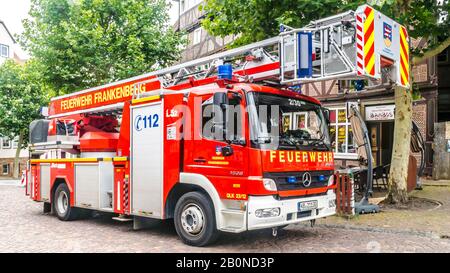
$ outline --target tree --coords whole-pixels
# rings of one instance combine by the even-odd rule
[[[206,11],[206,15],[202,22],[202,26],[212,35],[224,37],[233,34],[241,34],[233,43],[232,47],[246,44],[258,41],[278,35],[280,23],[293,27],[301,27],[316,19],[321,18],[350,9],[354,8],[366,1],[320,0],[281,0],[277,1],[257,0],[209,0],[200,8]]]
[[[17,64],[12,60],[8,60],[0,66],[0,131],[3,137],[8,137],[11,139],[18,137],[18,145],[15,155],[13,173],[13,178],[18,178],[19,174],[19,158],[21,149],[25,148],[28,142],[28,130],[30,122],[40,117],[39,109],[47,103],[47,97],[44,86],[41,81],[37,62],[31,61],[27,62],[24,66]]]
[[[202,24],[211,34],[223,37],[232,34],[241,34],[232,46],[244,44],[275,36],[279,33],[279,24],[283,23],[295,27],[300,27],[305,25],[311,20],[332,15],[344,10],[353,9],[367,1],[298,0],[266,1],[262,0],[209,0],[203,7],[207,14]],[[376,0],[367,2],[385,14],[405,25],[409,32],[410,37],[417,39],[425,39],[425,45],[417,48],[411,48],[411,62],[412,66],[422,63],[427,59],[436,56],[450,45],[449,31],[450,27],[448,14],[450,9],[448,0],[439,1],[435,0]],[[389,189],[387,199],[392,203],[405,203],[408,199],[406,190],[412,118],[412,90],[407,90],[395,86],[395,95],[396,113],[392,161],[389,179]]]
[[[181,33],[177,33],[168,26],[168,6],[165,0],[32,0],[30,13],[31,19],[24,20],[24,33],[19,39],[21,43],[42,66],[42,74],[44,81],[59,94],[68,93],[141,74],[162,66],[166,66],[178,58],[183,41]]]
[[[379,10],[398,21],[407,27],[410,37],[417,39],[425,39],[425,46],[421,47],[411,48],[412,58],[410,61],[412,66],[420,64],[430,58],[434,57],[447,48],[450,44],[450,21],[448,15],[450,9],[448,0],[439,2],[435,0],[385,0],[383,1],[375,1]],[[396,108],[393,150],[392,155],[390,173],[388,181],[388,191],[387,200],[391,203],[404,203],[408,202],[407,185],[408,166],[409,160],[412,119],[412,99],[413,87],[409,91],[396,85],[395,90],[395,102]]]

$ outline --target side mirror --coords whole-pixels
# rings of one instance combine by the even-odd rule
[[[213,95],[213,105],[218,107],[223,110],[225,109],[226,105],[228,105],[228,98],[227,93],[223,92],[218,92]]]
[[[228,100],[227,93],[223,92],[218,92],[213,95],[213,105],[214,109],[213,124],[213,130],[215,137],[215,139],[219,140],[221,139],[225,139],[226,133],[226,111],[228,103]]]

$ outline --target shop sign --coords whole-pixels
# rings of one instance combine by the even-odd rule
[[[366,121],[379,121],[390,120],[394,120],[395,114],[395,105],[380,105],[376,106],[369,106],[365,108],[365,115]]]

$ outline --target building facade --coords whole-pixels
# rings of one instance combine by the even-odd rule
[[[185,49],[183,50],[180,62],[185,62],[212,54],[220,51],[224,49],[226,45],[233,41],[236,37],[232,35],[224,38],[211,36],[201,25],[201,20],[204,18],[205,12],[200,10],[199,7],[204,1],[200,0],[179,0],[179,12],[177,21],[174,25],[175,29],[186,33],[186,37],[188,42]]]
[[[0,177],[9,177],[13,175],[13,165],[18,143],[17,138],[12,139],[8,137],[3,136],[0,131]],[[4,63],[6,60],[11,59],[20,64],[25,63],[23,59],[19,57],[16,51],[16,42],[14,38],[6,26],[6,25],[0,18],[0,65]],[[25,166],[28,155],[28,150],[21,150],[19,156],[19,172],[25,169]]]
[[[0,65],[4,62],[9,59],[13,59],[14,57],[14,46],[16,42],[14,38],[7,28],[4,22],[0,20]]]

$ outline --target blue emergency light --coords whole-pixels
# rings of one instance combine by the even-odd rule
[[[221,65],[218,66],[218,78],[221,79],[227,79],[231,80],[232,78],[232,73],[233,75],[232,69],[232,65],[228,63]]]
[[[288,177],[287,178],[287,182],[291,184],[297,183],[297,178],[294,176],[290,176]]]

